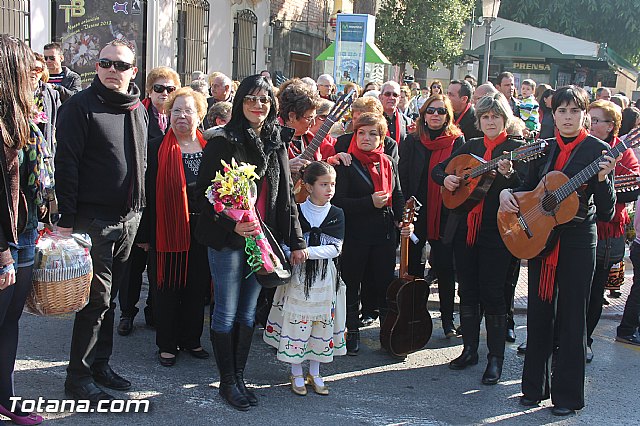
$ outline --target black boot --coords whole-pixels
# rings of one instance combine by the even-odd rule
[[[235,375],[237,387],[246,398],[252,407],[258,405],[258,400],[255,394],[246,387],[243,376],[251,345],[254,332],[254,328],[245,325],[235,324],[234,331],[235,357]]]
[[[355,328],[357,329],[352,330],[348,330],[346,334],[346,343],[347,355],[355,356],[359,350],[359,342],[360,338],[359,329]]]
[[[346,318],[346,326],[347,330],[346,337],[346,343],[347,355],[355,356],[359,350],[359,303],[354,303],[356,304],[347,305],[346,308],[347,313]]]
[[[462,354],[457,358],[450,362],[449,368],[456,370],[460,370],[472,365],[478,364],[478,354],[480,318],[478,306],[468,306],[460,305],[460,320],[463,331],[462,335],[464,346]]]
[[[234,356],[233,333],[218,333],[211,330],[211,337],[216,361],[220,376],[220,383],[219,394],[225,399],[228,404],[241,411],[247,411],[251,405],[242,392],[238,389],[235,375]]]
[[[485,315],[485,319],[487,334],[487,345],[489,350],[487,366],[482,378],[482,383],[486,385],[492,385],[497,384],[501,376],[503,364],[505,345],[506,315]]]
[[[505,338],[507,342],[513,343],[516,341],[515,324],[512,314],[507,314],[506,317]]]

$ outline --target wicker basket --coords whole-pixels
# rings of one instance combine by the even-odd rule
[[[88,272],[76,269],[76,273],[83,273],[76,277],[68,279],[56,281],[44,281],[38,280],[43,274],[37,272],[45,272],[42,270],[35,270],[33,284],[31,291],[27,298],[24,309],[33,314],[45,316],[65,314],[79,311],[88,304],[92,274],[91,268]]]

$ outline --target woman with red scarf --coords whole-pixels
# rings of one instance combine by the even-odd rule
[[[586,340],[586,310],[595,266],[596,244],[596,220],[608,222],[613,218],[615,210],[615,195],[611,173],[615,166],[615,159],[601,154],[610,147],[597,138],[588,134],[585,125],[589,96],[584,89],[574,86],[567,86],[558,90],[552,97],[552,108],[557,130],[555,138],[549,139],[549,154],[530,162],[527,178],[515,191],[532,191],[549,171],[558,170],[570,178],[579,173],[594,161],[599,160],[600,171],[588,181],[585,188],[578,191],[582,202],[588,208],[586,218],[582,221],[573,220],[564,226],[558,242],[548,255],[528,260],[527,350],[525,356],[520,403],[525,406],[536,406],[543,400],[551,398],[553,403],[552,414],[565,417],[584,407],[584,395]],[[500,210],[513,213],[519,212],[516,198],[505,189],[500,195]],[[556,360],[553,375],[551,373],[551,360],[556,342],[559,347],[555,356]]]
[[[597,236],[596,265],[591,287],[589,303],[587,310],[587,351],[586,362],[590,363],[593,358],[592,345],[593,341],[592,334],[599,321],[602,312],[604,288],[612,265],[621,261],[624,255],[625,241],[625,226],[630,223],[630,218],[626,209],[626,203],[635,201],[640,193],[640,190],[635,190],[617,193],[614,218],[609,222],[597,221]],[[616,105],[606,100],[597,100],[589,105],[588,110],[591,120],[590,134],[614,146],[620,142],[618,136],[622,118],[620,111]],[[629,149],[624,152],[615,169],[615,175],[640,174],[640,166],[633,150]]]
[[[137,238],[139,247],[150,252],[149,270],[156,274],[157,289],[154,294],[154,313],[159,360],[161,365],[169,367],[175,364],[179,349],[201,359],[209,356],[200,343],[203,327],[205,291],[208,287],[210,280],[206,247],[196,241],[194,229],[199,215],[198,196],[194,190],[206,141],[197,128],[206,113],[206,101],[204,97],[187,86],[171,93],[166,103],[166,110],[170,113],[169,128],[165,136],[149,141],[148,165],[146,183],[147,201]]]
[[[389,156],[384,153],[382,144],[387,131],[387,124],[383,114],[363,113],[354,124],[354,141],[350,145],[348,152],[352,157],[351,166],[336,166],[337,176],[334,204],[343,209],[345,216],[345,236],[341,260],[341,273],[347,288],[347,354],[354,355],[359,351],[359,325],[360,291],[361,284],[371,285],[382,321],[386,311],[386,291],[388,286],[394,279],[397,237],[397,226],[401,219],[404,202],[397,170],[397,165]],[[371,272],[371,281],[362,281],[366,271]]]
[[[500,191],[520,185],[521,180],[509,161],[503,160],[498,163],[498,172],[486,195],[472,210],[465,214],[451,214],[444,239],[448,241],[452,239],[459,285],[460,313],[464,347],[461,355],[449,363],[450,368],[458,370],[478,363],[479,334],[481,320],[480,305],[483,309],[487,334],[488,360],[482,380],[482,384],[491,385],[496,384],[501,376],[505,348],[506,314],[507,310],[504,297],[504,288],[513,257],[504,244],[498,232],[497,222],[498,198]],[[458,149],[446,160],[433,168],[432,175],[434,181],[449,191],[454,191],[460,184],[460,178],[454,175],[447,175],[445,169],[450,160],[461,154],[471,154],[489,161],[500,156],[506,151],[512,151],[521,146],[521,142],[509,138],[506,129],[510,122],[515,119],[507,101],[502,94],[497,93],[481,98],[476,105],[476,126],[484,133],[484,137],[472,139]]]
[[[454,122],[452,105],[448,97],[438,94],[427,99],[420,110],[420,114],[416,122],[416,131],[408,136],[399,148],[400,152],[399,171],[401,186],[406,199],[413,195],[423,206],[415,226],[415,234],[418,239],[417,244],[410,244],[408,272],[413,276],[424,277],[425,265],[422,261],[422,253],[428,239],[431,248],[430,261],[437,277],[442,327],[447,338],[454,337],[457,333],[453,322],[455,287],[455,283],[452,245],[443,243],[442,239],[449,214],[442,202],[441,187],[431,178],[431,172],[436,165],[450,157],[452,152],[458,150],[465,142],[464,137]]]

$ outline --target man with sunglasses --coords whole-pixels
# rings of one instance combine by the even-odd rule
[[[403,142],[407,135],[407,129],[411,124],[410,119],[400,112],[398,108],[400,93],[400,87],[398,83],[394,81],[387,81],[382,85],[379,99],[383,106],[384,115],[387,121],[388,128],[387,135],[391,137],[399,145]]]
[[[70,358],[65,385],[66,393],[72,398],[90,401],[91,405],[96,405],[102,400],[113,400],[112,396],[102,390],[96,383],[111,389],[128,390],[132,384],[114,372],[109,365],[113,345],[114,303],[120,285],[126,274],[126,263],[129,257],[145,202],[144,187],[148,114],[140,100],[140,91],[133,81],[137,73],[133,48],[126,40],[113,40],[102,49],[96,67],[96,76],[88,88],[71,97],[60,109],[57,130],[58,150],[55,158],[56,170],[56,192],[61,216],[55,232],[63,236],[70,236],[73,231],[89,233],[92,243],[91,252],[93,271],[88,305],[76,314],[70,350]]]
[[[82,90],[80,75],[71,70],[67,67],[62,65],[64,58],[61,45],[55,41],[44,46],[44,56],[46,65],[49,71],[49,78],[48,82],[54,89],[58,91],[62,102],[64,102],[74,94]]]

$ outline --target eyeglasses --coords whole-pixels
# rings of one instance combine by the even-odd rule
[[[172,109],[171,112],[172,115],[180,117],[181,116],[191,116],[195,114],[195,111],[188,109],[183,110],[181,109]]]
[[[439,89],[443,88],[439,85],[435,85],[431,86],[431,89]]]
[[[591,123],[596,125],[600,123],[610,123],[614,121],[610,120],[603,120],[596,118],[592,118],[591,121]]]
[[[134,65],[126,62],[101,58],[98,62],[98,67],[105,69],[109,69],[113,66],[115,70],[123,72],[131,69]]]
[[[425,111],[427,113],[425,114],[433,115],[437,113],[439,115],[445,115],[448,113],[447,112],[446,108],[442,107],[434,108],[436,107],[427,107]]]
[[[47,60],[52,61],[56,60],[56,56],[54,55],[49,56],[45,55],[44,54],[44,59]]]
[[[322,122],[326,121],[326,120],[328,117],[328,115],[318,115],[314,118],[317,120]]]
[[[317,116],[315,115],[311,115],[313,116],[303,116],[302,119],[309,123],[315,120]]]
[[[244,103],[251,104],[257,104],[259,100],[259,102],[264,105],[269,103],[270,105],[271,101],[270,97],[265,95],[261,96],[249,95],[245,95],[244,100],[243,98]]]
[[[385,92],[384,91],[383,96],[388,97],[392,97],[396,98],[400,96],[399,93],[391,92]]]
[[[34,67],[33,66],[32,71],[36,71],[34,72],[39,73],[43,72],[44,68],[42,67]]]
[[[175,86],[171,86],[158,84],[154,84],[153,87],[153,91],[156,93],[163,93],[166,89],[167,93],[171,93],[175,91],[176,87]]]

